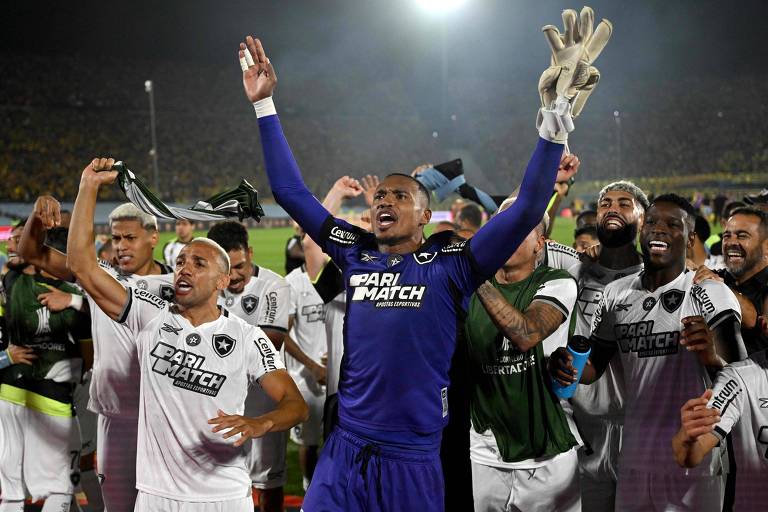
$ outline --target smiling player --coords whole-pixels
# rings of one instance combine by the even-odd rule
[[[720,453],[710,455],[704,464],[693,470],[685,471],[677,466],[669,453],[669,445],[678,428],[679,406],[691,396],[699,396],[710,383],[709,371],[720,370],[727,361],[743,358],[746,354],[739,333],[740,310],[734,295],[720,282],[706,281],[700,285],[693,285],[694,273],[685,269],[686,248],[692,245],[695,210],[686,200],[673,194],[658,196],[646,212],[640,238],[645,271],[608,284],[594,317],[591,336],[592,354],[580,380],[586,384],[596,381],[606,369],[611,358],[618,352],[624,370],[625,398],[625,417],[616,500],[616,510],[663,510],[673,506],[677,510],[720,510],[723,502]],[[558,349],[550,360],[551,375],[565,385],[575,380],[571,356],[563,349]]]

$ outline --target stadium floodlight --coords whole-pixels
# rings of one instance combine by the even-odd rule
[[[416,3],[424,10],[437,13],[453,11],[465,3],[466,0],[416,0]]]

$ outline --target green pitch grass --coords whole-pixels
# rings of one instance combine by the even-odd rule
[[[284,254],[285,244],[293,233],[292,228],[273,228],[271,229],[250,229],[249,234],[249,239],[254,255],[254,261],[261,266],[266,267],[284,276],[285,259]],[[302,479],[298,463],[298,446],[289,441],[287,457],[287,466],[288,482],[285,488],[286,495],[292,495],[303,496]],[[557,218],[553,230],[553,239],[568,245],[572,245],[575,219]],[[161,233],[159,244],[155,251],[155,258],[162,261],[162,246],[176,235],[171,232]],[[205,232],[195,232],[195,236],[205,236]],[[431,225],[427,230],[428,235],[432,230]]]

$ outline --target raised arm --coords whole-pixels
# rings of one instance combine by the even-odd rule
[[[113,183],[117,177],[117,172],[111,170],[114,159],[95,159],[83,170],[78,195],[73,209],[67,247],[67,265],[82,287],[96,303],[104,313],[116,320],[123,311],[128,299],[127,291],[108,273],[100,267],[93,253],[94,247],[93,219],[98,192],[100,185]]]
[[[304,230],[311,238],[318,240],[322,225],[330,214],[309,191],[303,181],[299,169],[284,135],[271,98],[277,81],[274,69],[266,55],[260,41],[249,36],[240,46],[239,57],[243,75],[243,84],[246,95],[253,104],[257,114],[267,174],[275,199]]]
[[[35,202],[32,213],[27,220],[19,241],[19,253],[24,261],[60,279],[68,281],[73,280],[73,276],[66,264],[66,255],[44,244],[47,230],[60,225],[60,203],[51,196],[39,196]]]
[[[526,170],[517,199],[510,207],[495,216],[479,230],[469,243],[471,252],[477,265],[480,277],[484,280],[491,276],[516,250],[522,241],[541,220],[551,196],[564,146],[540,138]]]

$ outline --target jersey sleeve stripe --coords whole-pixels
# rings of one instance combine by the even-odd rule
[[[721,443],[725,440],[728,433],[718,425],[716,426],[715,426],[712,433],[718,439],[719,443]]]
[[[549,296],[542,295],[538,295],[533,298],[532,302],[536,302],[538,301],[547,303],[551,305],[560,311],[566,319],[568,318],[570,313],[566,307],[557,298]]]
[[[740,322],[740,316],[737,311],[732,309],[728,309],[720,312],[710,319],[707,323],[710,329],[714,329],[730,317],[732,317]]]
[[[257,326],[263,330],[272,330],[277,331],[283,333],[287,333],[288,329],[282,327],[269,324],[261,324]]]
[[[125,323],[129,314],[132,305],[133,297],[133,289],[129,287],[127,290],[128,291],[127,296],[127,301],[118,317],[116,318],[116,322],[121,323]]]

